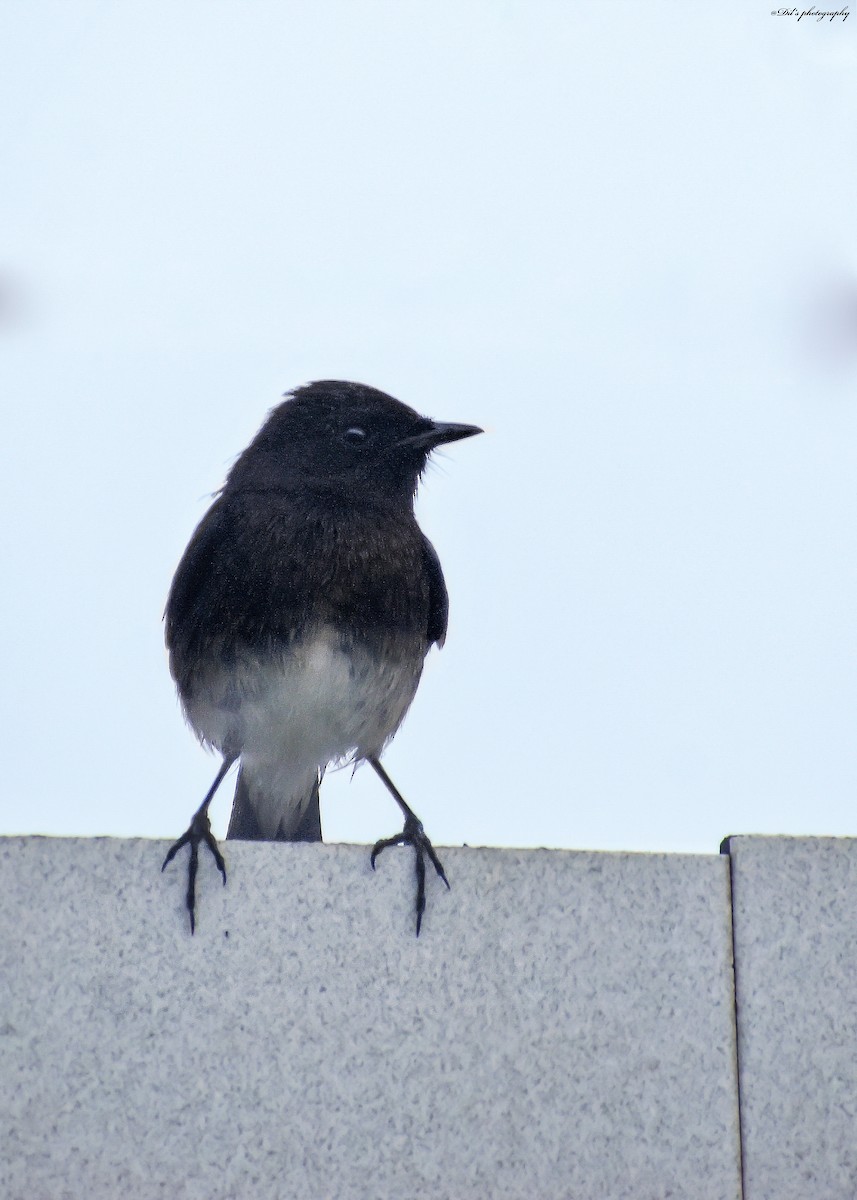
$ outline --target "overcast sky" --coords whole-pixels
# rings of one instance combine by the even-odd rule
[[[0,6],[0,382],[3,422],[2,732],[5,751],[0,831],[177,837],[217,769],[183,723],[166,666],[160,619],[173,568],[230,464],[284,391],[308,379],[338,377],[374,384],[434,418],[483,424],[488,435],[447,448],[424,481],[417,514],[441,555],[452,600],[448,645],[430,656],[418,698],[384,761],[435,842],[712,852],[726,833],[857,834],[857,22],[772,15],[769,3],[618,2],[181,0],[32,0]],[[372,772],[329,776],[321,793],[327,839],[369,841],[398,829],[398,813]],[[225,831],[232,785],[214,808],[216,830]]]

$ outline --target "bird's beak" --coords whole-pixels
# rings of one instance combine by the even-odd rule
[[[429,451],[441,445],[464,439],[484,432],[482,428],[473,425],[439,422],[432,421],[426,430],[416,435],[403,439],[397,445],[419,448]]]

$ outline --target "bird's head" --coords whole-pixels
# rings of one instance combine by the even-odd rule
[[[293,390],[271,413],[253,441],[236,461],[226,486],[236,491],[291,487],[300,483],[391,498],[413,497],[431,451],[439,446],[483,432],[478,426],[433,421],[379,390],[357,383],[331,380],[311,383]]]

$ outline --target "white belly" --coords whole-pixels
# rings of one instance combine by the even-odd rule
[[[213,671],[185,704],[186,716],[199,737],[227,754],[240,755],[243,766],[254,775],[273,771],[291,774],[321,769],[333,762],[377,755],[400,724],[417,690],[423,659],[391,654],[376,657],[364,650],[344,652],[336,634],[322,629],[317,636],[263,663],[257,659]]]

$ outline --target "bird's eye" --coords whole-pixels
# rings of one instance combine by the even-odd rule
[[[351,446],[357,446],[362,444],[366,441],[367,435],[366,431],[360,427],[351,427],[344,432],[343,439],[345,443]]]

